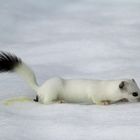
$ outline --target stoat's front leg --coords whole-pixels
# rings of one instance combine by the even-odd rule
[[[103,100],[102,102],[101,100],[101,105],[107,105],[111,104],[111,101],[109,100]]]
[[[111,101],[109,100],[98,100],[92,99],[93,103],[95,103],[97,105],[107,105],[111,104]]]

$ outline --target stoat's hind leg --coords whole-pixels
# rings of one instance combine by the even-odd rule
[[[64,100],[57,100],[53,102],[56,103],[60,103],[60,104],[64,103]]]
[[[60,104],[64,103],[64,100],[62,100],[55,98],[57,99],[53,98],[49,98],[45,97],[47,98],[41,98],[40,96],[39,101],[40,102],[47,105],[52,104],[56,104],[60,103],[58,104],[62,103]]]
[[[97,105],[107,105],[111,104],[111,101],[110,100],[106,100],[96,101],[94,99],[93,103],[95,103]]]
[[[100,105],[107,105],[111,104],[111,101],[109,100],[102,100],[102,101],[97,104]]]
[[[63,100],[59,100],[59,101],[61,104],[66,102]]]

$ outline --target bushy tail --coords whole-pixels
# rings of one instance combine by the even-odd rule
[[[37,91],[38,87],[38,84],[37,84],[35,75],[33,71],[23,62],[22,61],[21,59],[14,55],[10,53],[4,52],[0,52],[0,72],[15,72],[21,76],[29,85],[33,90]]]

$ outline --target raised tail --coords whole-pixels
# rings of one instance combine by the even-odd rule
[[[38,84],[37,84],[35,75],[33,71],[19,58],[17,56],[7,52],[0,52],[0,72],[15,72],[23,78],[29,85],[33,90],[37,91],[38,87]]]

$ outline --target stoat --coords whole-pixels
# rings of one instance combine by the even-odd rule
[[[20,58],[13,54],[6,52],[0,52],[0,72],[14,72],[21,76],[36,93],[36,99],[33,100],[44,104],[49,104],[57,102],[75,103],[96,104],[102,104],[104,105],[114,103],[120,100],[125,99],[126,99],[131,102],[137,102],[140,97],[140,90],[137,85],[136,81],[133,79],[110,80],[87,80],[81,79],[77,80],[73,79],[65,79],[57,77],[58,78],[52,78],[47,80],[43,85],[39,86],[37,83],[36,78],[34,73]]]

